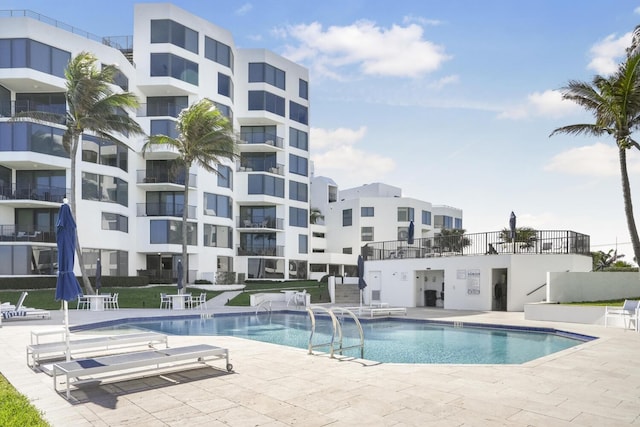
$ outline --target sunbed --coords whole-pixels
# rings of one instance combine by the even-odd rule
[[[159,344],[163,344],[168,348],[168,340],[167,335],[151,332],[141,332],[143,333],[122,334],[70,340],[69,345],[70,352],[73,354],[103,351],[101,352],[144,346],[153,346]],[[31,367],[39,365],[42,360],[60,357],[65,354],[67,348],[65,341],[56,341],[43,343],[31,344],[26,346],[27,364]]]
[[[57,392],[57,378],[60,374],[66,378],[66,398],[70,400],[70,385],[77,386],[86,381],[102,381],[125,373],[129,375],[143,373],[152,371],[181,370],[188,365],[203,364],[208,360],[226,359],[226,368],[230,373],[234,368],[229,362],[228,349],[204,344],[190,346],[135,352],[62,362],[53,365],[53,374],[54,388]],[[106,377],[94,378],[102,374],[113,374]]]

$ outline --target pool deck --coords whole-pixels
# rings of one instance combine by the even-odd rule
[[[82,388],[71,393],[77,401],[69,402],[53,390],[53,381],[47,374],[31,370],[26,363],[25,346],[30,342],[30,332],[62,325],[62,311],[52,311],[52,320],[5,320],[0,329],[0,372],[39,409],[54,427],[81,426],[301,426],[531,426],[640,426],[640,333],[602,326],[525,320],[523,313],[453,311],[429,308],[410,308],[406,317],[553,328],[600,337],[596,340],[520,365],[430,365],[384,364],[359,360],[336,360],[323,355],[311,356],[304,350],[230,337],[169,336],[170,346],[205,343],[228,348],[234,373],[208,368],[120,381],[102,386]],[[70,310],[70,323],[74,325],[114,319],[201,313],[197,310],[183,312],[156,309],[134,310],[122,309],[117,311],[96,312]],[[240,311],[232,308],[211,307],[207,313]]]

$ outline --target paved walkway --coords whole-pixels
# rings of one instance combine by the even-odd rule
[[[640,426],[640,334],[601,326],[525,321],[522,313],[470,312],[417,308],[408,310],[408,317],[551,327],[601,337],[597,340],[521,365],[486,365],[482,366],[383,364],[359,360],[340,361],[323,356],[310,356],[303,350],[230,337],[170,336],[171,346],[193,343],[208,343],[229,348],[235,373],[203,368],[185,372],[125,381],[73,391],[81,403],[69,403],[54,391],[51,377],[27,368],[25,354],[31,331],[62,324],[62,312],[55,311],[50,321],[5,321],[0,331],[0,372],[22,393],[30,399],[54,427],[81,426],[304,426],[545,426]],[[71,310],[71,323],[76,324],[123,317],[141,317],[179,314],[175,311],[154,309],[140,310],[121,310],[101,313]],[[208,313],[240,310],[210,306]]]

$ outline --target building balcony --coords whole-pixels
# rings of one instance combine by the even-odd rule
[[[157,186],[162,185],[166,186],[169,185],[173,191],[177,185],[180,189],[184,189],[185,179],[184,174],[175,174],[165,171],[155,173],[145,170],[136,170],[136,182],[139,184],[150,184],[151,189],[156,190]],[[197,186],[197,175],[195,174],[189,173],[187,178],[188,180],[188,186],[194,188]]]
[[[246,133],[241,133],[239,142],[241,151],[249,145],[251,151],[271,151],[274,149],[283,149],[284,143],[284,138],[278,136],[273,134],[259,132],[255,133],[248,132]]]
[[[243,163],[242,163],[239,163],[236,167],[236,172],[265,172],[274,174],[284,176],[284,171],[285,169],[283,164],[278,164],[274,165],[270,164]]]
[[[184,205],[159,203],[137,203],[137,217],[152,216],[166,216],[182,218]],[[196,219],[196,206],[189,205],[187,211],[187,218],[192,219]]]
[[[9,186],[0,186],[0,203],[5,204],[18,203],[23,205],[26,200],[42,202],[49,202],[58,204],[62,203],[64,198],[70,193],[70,189],[66,188],[47,186],[31,186],[18,183],[14,183]]]
[[[529,233],[518,235],[513,239],[504,231],[454,235],[449,235],[415,239],[410,245],[407,240],[402,240],[368,243],[363,249],[362,254],[366,260],[376,260],[406,258],[424,258],[444,256],[464,256],[518,254],[574,254],[591,256],[590,236],[567,230],[534,230]]]
[[[237,256],[260,256],[283,257],[284,255],[284,246],[279,245],[270,247],[261,247],[249,246],[237,245]]]
[[[240,217],[236,217],[236,228],[249,229],[272,230],[284,230],[284,218],[246,218],[240,219]]]
[[[21,226],[13,224],[9,224],[5,225],[0,225],[0,241],[5,242],[33,242],[52,243],[56,243],[56,239],[55,230],[50,228]]]
[[[33,112],[44,113],[38,118],[43,119],[55,124],[64,124],[66,119],[66,104],[46,104],[38,103],[27,100],[20,100],[18,101],[8,101],[0,102],[0,117],[16,117],[22,114],[25,114]]]

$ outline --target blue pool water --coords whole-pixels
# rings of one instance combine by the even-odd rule
[[[594,337],[577,336],[552,330],[524,330],[496,325],[489,327],[472,326],[456,327],[442,322],[422,321],[407,319],[375,319],[370,321],[362,321],[365,339],[364,358],[369,360],[390,363],[481,364],[519,364],[575,346]],[[280,312],[269,314],[218,315],[209,319],[195,319],[140,321],[126,325],[176,335],[225,335],[307,349],[309,342],[311,323],[308,315]],[[314,337],[314,344],[329,342],[331,335],[331,324],[327,317],[316,317],[316,333]],[[356,324],[348,319],[343,322],[344,347],[359,342]],[[359,348],[344,351],[345,356],[361,357]],[[328,348],[321,348],[318,352],[328,352]]]

